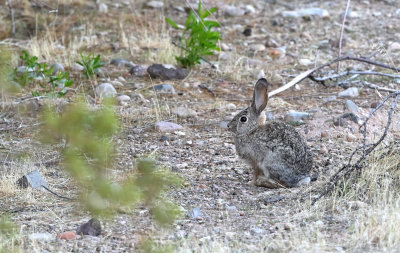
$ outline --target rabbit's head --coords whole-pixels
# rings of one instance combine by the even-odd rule
[[[266,118],[263,112],[267,104],[268,100],[268,88],[269,82],[264,78],[260,78],[255,85],[254,90],[252,102],[250,106],[237,114],[231,121],[228,125],[228,130],[238,135],[244,135],[249,133],[256,129],[259,126],[265,124],[265,120]]]

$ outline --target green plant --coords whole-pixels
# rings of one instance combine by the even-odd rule
[[[16,252],[19,250],[15,247],[14,242],[17,234],[17,230],[15,224],[11,221],[9,217],[5,215],[1,215],[0,218],[0,253]]]
[[[104,62],[100,60],[101,55],[99,53],[96,57],[92,54],[85,56],[81,53],[80,55],[81,59],[81,61],[75,61],[84,68],[84,72],[87,77],[89,78],[95,75],[104,64]]]
[[[0,46],[0,93],[1,95],[5,95],[17,92],[20,88],[19,84],[13,81],[13,71],[11,65],[11,50],[6,46]]]
[[[199,1],[197,14],[191,10],[185,22],[184,28],[180,37],[181,46],[181,51],[180,56],[175,57],[182,66],[191,67],[199,63],[203,56],[212,55],[214,50],[218,51],[221,49],[217,46],[217,42],[221,39],[219,31],[214,31],[214,28],[221,26],[217,21],[205,20],[209,15],[217,11],[216,7],[212,8],[209,10],[202,10],[201,2]],[[165,20],[173,27],[180,30],[180,27],[173,21],[169,18]]]
[[[46,63],[38,63],[38,57],[34,56],[30,56],[27,51],[23,50],[20,58],[23,63],[23,67],[17,68],[14,69],[13,79],[19,84],[23,87],[25,87],[29,84],[33,85],[37,84],[43,89],[37,90],[33,90],[32,93],[33,96],[41,96],[43,93],[47,96],[54,96],[61,97],[65,95],[69,91],[65,88],[72,86],[73,82],[69,77],[69,72],[59,72],[53,75],[54,67],[50,66]]]
[[[80,195],[83,205],[93,214],[99,216],[110,216],[123,207],[131,207],[138,203],[142,203],[148,206],[155,219],[162,224],[167,224],[173,221],[179,214],[178,208],[170,202],[164,198],[164,192],[172,186],[179,184],[180,180],[168,171],[158,167],[154,159],[146,158],[137,160],[136,173],[126,177],[123,181],[116,183],[107,178],[107,170],[113,165],[115,154],[112,140],[119,129],[119,124],[111,103],[104,104],[102,108],[97,110],[90,110],[84,102],[79,102],[71,105],[60,115],[50,110],[44,115],[43,140],[52,143],[57,143],[62,137],[67,140],[67,144],[62,153],[63,165],[82,190]]]

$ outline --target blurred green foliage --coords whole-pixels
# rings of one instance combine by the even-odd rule
[[[62,153],[64,167],[72,176],[82,190],[81,199],[87,209],[95,216],[111,216],[121,208],[131,208],[138,204],[143,204],[148,206],[155,220],[162,224],[172,223],[179,214],[178,208],[165,198],[165,192],[173,186],[179,186],[182,181],[167,170],[158,167],[155,160],[150,158],[139,159],[136,163],[136,171],[127,176],[120,182],[112,182],[107,176],[107,170],[111,168],[114,162],[114,150],[113,139],[120,129],[119,122],[113,110],[112,102],[106,101],[100,109],[89,109],[85,103],[81,101],[69,105],[62,114],[58,114],[51,110],[47,111],[44,116],[43,141],[57,143],[63,137],[67,143]]]
[[[11,65],[11,50],[6,46],[0,46],[0,94],[3,95],[14,93],[20,90],[20,89],[19,85],[12,80],[13,78],[12,73],[13,73]]]
[[[220,32],[213,30],[221,25],[216,21],[207,20],[206,18],[213,13],[217,11],[217,7],[214,7],[209,10],[203,10],[202,7],[201,1],[198,2],[198,11],[196,14],[192,9],[190,12],[185,23],[182,33],[180,36],[181,50],[180,56],[176,57],[177,61],[184,67],[191,67],[199,63],[202,57],[208,55],[214,55],[214,50],[221,51],[217,44],[220,39]],[[166,20],[173,28],[180,29],[180,27],[174,21],[167,17]]]
[[[15,244],[15,239],[17,234],[17,230],[15,225],[14,224],[9,218],[8,216],[4,215],[0,216],[0,253],[4,253],[19,252],[18,248]]]

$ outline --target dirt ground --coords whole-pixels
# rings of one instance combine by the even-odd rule
[[[237,157],[232,137],[225,126],[234,115],[249,104],[253,87],[261,71],[271,80],[271,91],[288,82],[299,73],[333,59],[338,55],[337,45],[346,1],[235,1],[203,1],[206,7],[218,6],[221,10],[213,17],[222,24],[220,30],[226,48],[208,59],[219,66],[217,70],[204,63],[194,67],[187,78],[177,81],[165,81],[131,75],[128,68],[108,64],[113,59],[122,58],[137,64],[176,63],[172,54],[179,51],[169,41],[178,34],[166,25],[163,18],[170,17],[182,24],[187,14],[176,7],[188,8],[186,1],[164,1],[164,8],[148,8],[145,1],[101,1],[109,6],[106,12],[99,12],[99,5],[91,1],[76,0],[58,4],[57,18],[47,9],[56,5],[51,1],[38,2],[34,7],[26,1],[16,1],[17,39],[12,40],[2,33],[2,44],[11,45],[16,55],[22,47],[46,62],[61,62],[77,79],[78,92],[71,92],[63,99],[70,103],[80,91],[93,98],[93,86],[101,82],[118,80],[123,84],[116,87],[118,94],[130,95],[131,101],[115,107],[122,123],[122,131],[115,139],[117,150],[117,163],[108,173],[116,182],[135,169],[135,159],[150,154],[155,156],[160,165],[181,176],[185,180],[184,187],[170,190],[169,196],[183,210],[183,216],[167,229],[153,223],[148,210],[143,207],[122,211],[110,221],[103,221],[103,233],[98,237],[78,236],[76,240],[57,240],[56,234],[75,229],[92,217],[77,202],[60,199],[48,193],[30,189],[20,189],[13,183],[26,172],[38,167],[51,189],[69,196],[75,196],[78,190],[70,177],[57,165],[35,165],[58,157],[59,147],[45,146],[35,138],[40,121],[40,105],[33,105],[29,89],[18,95],[2,99],[3,106],[0,115],[0,206],[1,213],[7,212],[20,228],[19,233],[21,252],[136,252],[143,240],[150,236],[159,244],[171,244],[175,252],[399,252],[400,246],[393,238],[400,234],[399,227],[391,227],[391,232],[385,232],[383,226],[399,215],[397,207],[383,214],[366,199],[340,198],[334,194],[323,198],[312,207],[311,200],[317,196],[328,180],[348,159],[353,150],[363,142],[358,124],[346,118],[343,126],[335,124],[338,118],[349,111],[345,102],[351,99],[359,108],[357,114],[361,123],[388,93],[363,86],[367,82],[391,89],[399,90],[400,79],[377,76],[358,76],[350,86],[359,87],[361,93],[356,97],[341,97],[337,94],[346,89],[337,85],[344,79],[331,81],[327,87],[307,79],[270,99],[266,111],[273,119],[283,120],[290,110],[310,113],[311,117],[295,128],[304,136],[314,155],[314,172],[319,178],[308,186],[289,189],[268,189],[249,185],[252,175],[252,169]],[[375,60],[399,67],[400,45],[400,1],[351,1],[344,33],[343,55],[370,56]],[[83,79],[72,67],[81,50],[101,54],[106,64],[102,69],[105,75],[92,82]],[[370,120],[367,140],[376,140],[386,123],[390,100]],[[328,10],[327,16],[283,17],[283,11],[315,7]],[[385,145],[400,137],[400,115],[396,106]],[[226,16],[223,10],[227,5],[244,6],[254,6],[255,12],[235,17]],[[357,62],[342,62],[341,70],[370,70],[396,74],[387,70]],[[154,123],[161,120],[174,122],[183,126],[182,130],[170,133],[155,131]],[[148,89],[156,84],[172,84],[175,94],[161,94]],[[194,110],[197,115],[183,118],[173,113],[173,109],[181,106]],[[48,241],[32,240],[28,236],[34,233],[50,233],[54,237]],[[333,75],[336,69],[336,64],[319,72],[319,76]],[[8,9],[0,11],[3,24],[9,26]],[[202,210],[200,217],[193,219],[188,215],[194,208]],[[252,36],[246,36],[242,33],[246,27],[252,29]],[[258,51],[251,45],[266,45]],[[30,27],[36,16],[36,29]]]

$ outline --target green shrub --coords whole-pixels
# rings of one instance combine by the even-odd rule
[[[199,0],[198,9],[198,13],[196,14],[191,10],[186,20],[184,28],[180,37],[181,55],[176,57],[177,61],[184,67],[191,67],[199,63],[203,56],[212,55],[214,54],[214,50],[219,51],[220,49],[217,45],[218,41],[221,39],[219,31],[214,31],[214,28],[218,27],[221,25],[216,21],[205,20],[209,15],[217,11],[216,7],[209,10],[202,10],[201,2]],[[181,29],[175,22],[168,18],[165,20],[173,27],[177,29]]]
[[[99,53],[96,57],[92,54],[85,56],[82,53],[80,54],[81,60],[76,62],[77,63],[83,67],[85,75],[89,78],[96,75],[96,73],[98,73],[100,68],[104,65],[104,62],[100,60],[101,55]]]
[[[76,182],[81,190],[81,199],[87,210],[97,216],[111,216],[122,207],[128,208],[140,203],[147,205],[156,220],[162,224],[172,223],[179,213],[178,208],[165,198],[165,191],[172,186],[179,185],[180,180],[168,171],[158,167],[154,159],[147,158],[137,160],[136,172],[126,176],[126,179],[121,182],[112,182],[107,176],[107,170],[113,166],[115,154],[112,140],[119,130],[119,124],[111,103],[105,103],[101,109],[91,111],[84,102],[78,102],[69,106],[61,115],[49,110],[45,115],[43,132],[44,140],[56,143],[63,137],[68,142],[62,153],[62,164]]]

